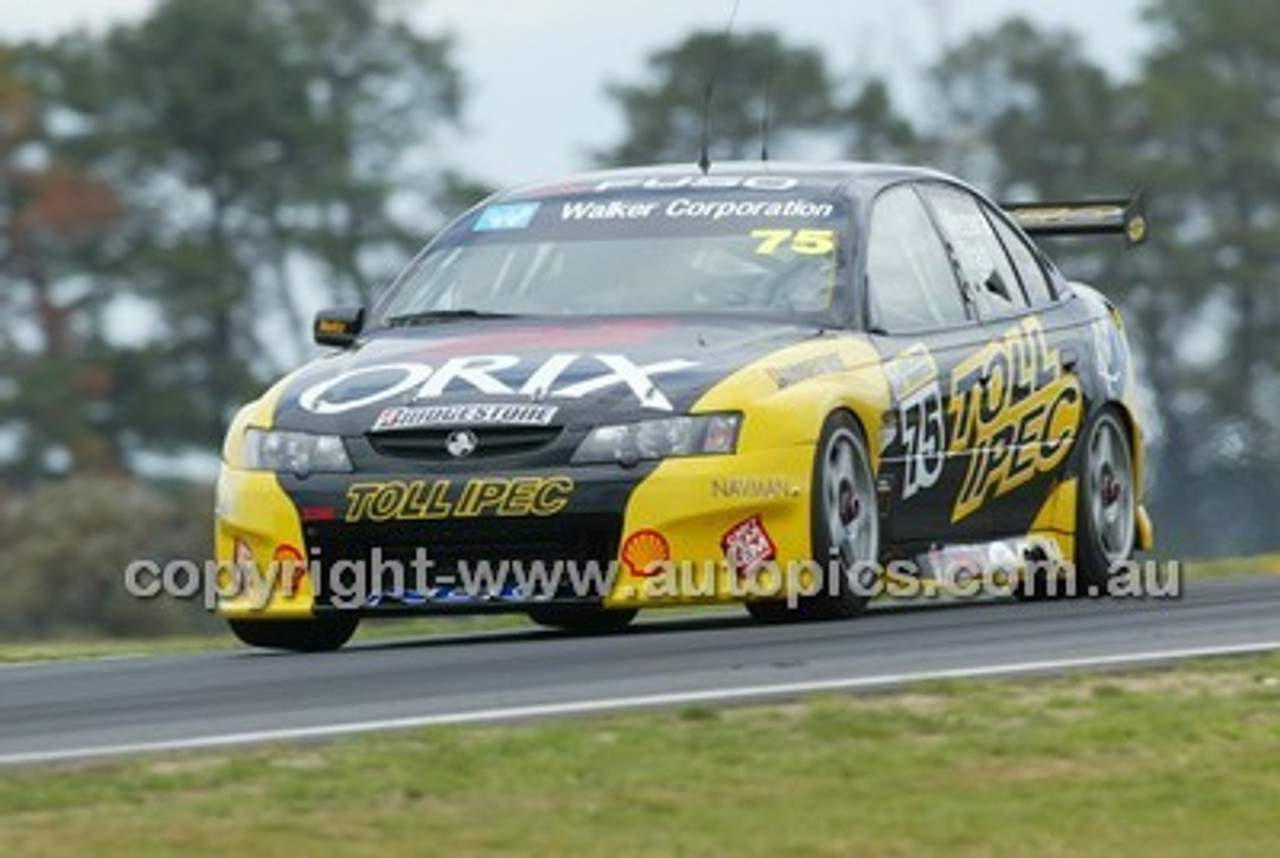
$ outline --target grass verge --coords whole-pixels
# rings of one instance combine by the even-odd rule
[[[972,856],[1097,854],[1262,856],[1280,854],[1272,800],[1280,788],[1280,655],[1181,664],[1169,669],[1045,678],[1028,682],[933,683],[890,695],[817,698],[791,704],[721,710],[701,708],[506,726],[432,729],[236,752],[171,755],[69,769],[8,771],[0,782],[0,854],[25,856],[294,854],[393,855],[949,855]]]
[[[1256,556],[1207,560],[1187,560],[1184,565],[1184,572],[1189,578],[1196,579],[1217,578],[1248,574],[1280,574],[1280,554],[1267,554]]]

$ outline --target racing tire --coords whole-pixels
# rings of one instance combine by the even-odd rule
[[[527,613],[530,619],[538,625],[575,634],[604,634],[620,632],[631,624],[639,612],[634,609],[610,610],[596,604],[548,604],[530,608]]]
[[[244,644],[254,647],[304,653],[328,652],[338,650],[351,639],[359,623],[359,618],[348,613],[301,620],[227,620],[233,634]]]
[[[879,560],[879,514],[875,480],[865,436],[855,419],[846,412],[836,412],[826,420],[816,446],[811,481],[811,543],[814,561],[821,570],[819,593],[798,596],[794,608],[779,600],[748,601],[746,608],[754,620],[763,623],[851,618],[862,613],[870,599]],[[839,575],[830,575],[838,568]]]
[[[1105,595],[1115,565],[1131,558],[1136,541],[1137,497],[1132,446],[1127,426],[1116,410],[1108,406],[1094,417],[1084,435],[1077,498],[1075,563],[1076,595],[1094,597]]]

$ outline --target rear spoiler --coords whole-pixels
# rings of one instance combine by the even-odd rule
[[[1148,231],[1143,194],[1140,190],[1128,198],[1069,202],[1010,203],[1001,206],[1030,236],[1122,234],[1129,246],[1135,246],[1147,240]]]

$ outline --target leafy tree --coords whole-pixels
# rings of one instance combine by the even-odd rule
[[[1199,547],[1241,552],[1275,546],[1275,502],[1280,493],[1280,407],[1280,260],[1280,148],[1280,10],[1274,6],[1230,0],[1207,6],[1183,0],[1156,0],[1145,14],[1156,35],[1156,46],[1144,65],[1138,91],[1143,142],[1140,153],[1159,193],[1162,228],[1169,232],[1155,281],[1162,295],[1150,303],[1183,310],[1166,316],[1166,324],[1157,329],[1151,376],[1157,399],[1170,404],[1181,437],[1168,439],[1175,451],[1176,497],[1170,497],[1170,512],[1214,525],[1198,527]]]
[[[1023,18],[1013,18],[947,51],[929,74],[939,98],[938,122],[927,129],[934,142],[935,157],[940,163],[985,186],[996,195],[1019,193],[1056,198],[1115,192],[1117,188],[1127,189],[1132,179],[1123,126],[1123,94],[1102,69],[1086,58],[1079,37],[1067,31],[1045,31]]]
[[[837,130],[842,130],[846,143],[846,154],[856,160],[873,162],[916,161],[922,154],[923,142],[913,124],[894,107],[889,89],[883,80],[873,78],[865,83],[847,105],[838,109]]]
[[[714,88],[709,119],[709,147],[712,160],[759,157],[761,145],[761,121],[768,98],[771,148],[783,152],[788,138],[802,132],[825,132],[836,118],[831,85],[822,55],[814,49],[787,46],[773,33],[758,32],[739,35],[694,33],[674,47],[656,52],[648,60],[648,80],[639,84],[612,84],[607,92],[624,112],[627,125],[626,138],[616,146],[597,155],[602,164],[632,164],[654,162],[695,162],[703,134],[705,104],[708,86]]]
[[[63,470],[74,464],[106,470],[120,470],[120,453],[102,432],[109,381],[93,359],[101,342],[80,324],[87,309],[105,300],[101,282],[77,274],[90,263],[103,236],[120,219],[120,204],[111,186],[71,166],[51,153],[49,131],[22,70],[26,57],[0,46],[0,270],[5,286],[0,292],[0,309],[10,321],[0,333],[0,425],[14,441],[14,471],[31,477],[47,469]]]
[[[192,445],[213,450],[230,411],[270,377],[305,355],[308,313],[326,303],[363,300],[442,219],[437,199],[450,197],[465,181],[440,164],[432,146],[435,133],[458,120],[462,91],[447,39],[420,35],[394,14],[395,5],[379,0],[340,0],[319,4],[298,0],[164,0],[147,18],[99,37],[74,36],[49,47],[30,73],[45,116],[59,117],[68,129],[55,141],[60,155],[116,188],[123,216],[95,276],[141,302],[131,331],[118,323],[102,333],[113,350],[102,359],[116,377],[111,406],[123,445],[133,448]]]

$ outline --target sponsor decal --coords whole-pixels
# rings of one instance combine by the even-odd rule
[[[429,480],[363,482],[352,484],[348,489],[344,520],[349,523],[428,520],[489,516],[512,517],[547,517],[557,514],[565,507],[574,489],[574,481],[565,475],[548,477],[480,478],[459,482],[447,479]]]
[[[511,203],[492,205],[480,213],[472,227],[473,231],[480,232],[519,230],[527,228],[538,211],[540,204],[535,202]]]
[[[784,477],[736,477],[714,478],[711,483],[711,494],[714,499],[749,499],[758,500],[782,498],[790,495],[790,486]]]
[[[904,477],[902,483],[902,499],[906,500],[937,483],[941,475],[947,443],[945,417],[943,412],[941,386],[936,361],[925,346],[917,343],[886,364],[886,373],[898,405],[898,423],[901,428],[904,451]]]
[[[273,554],[273,561],[277,563],[304,563],[304,556],[300,549],[294,546],[286,544],[281,544],[275,550]]]
[[[777,555],[777,548],[764,526],[760,515],[755,515],[735,525],[722,536],[721,545],[730,568],[739,576],[747,575],[766,563],[776,559]]]
[[[668,218],[704,218],[716,221],[728,218],[785,218],[818,219],[831,217],[835,211],[834,205],[829,203],[816,203],[801,199],[782,201],[714,200],[703,201],[685,198],[679,198],[670,202],[663,210]]]
[[[624,543],[621,553],[621,558],[631,576],[646,578],[662,574],[662,565],[671,560],[670,547],[665,537],[659,532],[646,529],[631,534]]]
[[[430,400],[464,387],[491,396],[525,395],[538,400],[550,397],[578,399],[623,385],[630,390],[642,407],[671,412],[672,404],[653,381],[655,377],[682,371],[699,365],[694,360],[674,359],[639,365],[623,355],[558,353],[547,358],[533,370],[524,374],[518,386],[496,375],[521,368],[522,358],[510,355],[482,355],[452,358],[437,366],[419,363],[395,363],[354,369],[309,386],[299,394],[298,403],[303,410],[326,415],[344,413],[374,405],[398,396],[406,396],[412,401]],[[592,364],[602,369],[594,376],[581,373]],[[573,383],[560,381],[572,367]]]
[[[659,203],[648,203],[629,201],[618,201],[602,202],[587,200],[562,203],[561,216],[563,221],[592,220],[639,220],[647,218],[657,209]]]
[[[243,539],[234,538],[232,550],[232,565],[228,569],[219,570],[218,585],[228,598],[237,598],[251,591],[252,582],[258,577],[252,573],[257,566],[251,547]]]
[[[988,552],[987,546],[982,544],[962,544],[937,547],[920,556],[920,575],[924,580],[945,581],[956,581],[980,576],[986,567]]]
[[[844,371],[846,367],[837,354],[832,353],[820,355],[790,365],[768,369],[768,373],[780,390],[784,389],[820,376]]]
[[[307,574],[307,565],[302,551],[297,547],[286,544],[280,544],[273,553],[273,561],[288,584],[290,593],[297,591],[302,579]]]
[[[934,548],[917,558],[918,572],[922,579],[964,584],[966,577],[973,579],[981,578],[994,579],[1001,583],[1008,583],[1017,579],[1033,564],[1055,565],[1062,562],[1061,552],[1054,541],[1043,537],[1033,536],[985,543],[951,545]]]
[[[1005,335],[961,363],[953,373],[950,409],[952,432],[951,452],[970,452],[968,470],[952,510],[953,524],[976,511],[991,498],[1003,496],[1036,477],[1057,467],[1069,452],[1081,420],[1084,399],[1077,377],[1062,370],[1058,352],[1049,347],[1041,322],[1033,317],[1008,330]]]
[[[482,426],[513,426],[542,427],[549,426],[559,410],[557,406],[517,403],[496,404],[480,403],[467,403],[454,405],[414,406],[388,408],[380,412],[370,430],[375,432],[463,425]]]
[[[343,334],[348,332],[349,325],[343,320],[326,318],[318,321],[316,325],[317,332],[321,334]]]
[[[661,190],[694,189],[718,189],[741,188],[762,191],[784,191],[794,189],[800,182],[795,178],[771,174],[747,177],[728,175],[692,175],[669,177],[620,177],[601,181],[593,189],[598,192],[626,189]]]
[[[662,205],[656,202],[575,200],[561,203],[561,221],[635,221],[648,219],[656,214],[671,219],[695,218],[716,221],[732,218],[777,219],[822,219],[832,217],[836,210],[834,204],[814,202],[799,198],[781,201],[735,200],[701,200],[680,196]],[[795,252],[819,255],[834,251],[834,233],[829,230],[800,230],[806,234],[821,234],[826,237],[805,236],[793,244],[800,249]],[[788,236],[792,230],[768,230]],[[771,246],[776,248],[782,239]]]

